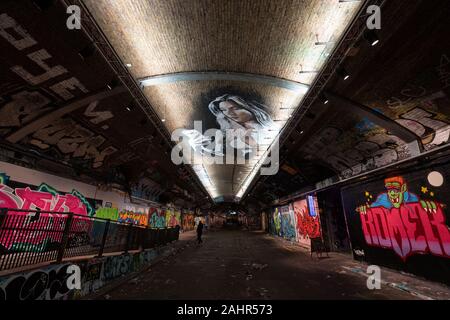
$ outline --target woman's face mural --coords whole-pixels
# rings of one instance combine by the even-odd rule
[[[239,150],[238,154],[248,159],[252,155],[256,154],[256,148],[263,142],[268,143],[268,133],[273,134],[275,126],[268,112],[268,108],[264,105],[253,100],[247,100],[239,96],[230,94],[226,94],[218,97],[209,102],[208,107],[209,112],[215,117],[215,122],[219,128],[206,128],[208,133],[199,132],[194,125],[194,130],[188,129],[184,130],[183,135],[187,137],[189,144],[195,151],[199,151],[203,155],[224,156],[228,145],[235,149]]]
[[[219,103],[219,109],[223,112],[224,116],[232,120],[241,124],[245,124],[245,123],[250,121],[254,121],[254,117],[252,113],[236,104],[235,102],[227,100]]]

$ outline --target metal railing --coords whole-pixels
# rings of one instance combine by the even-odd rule
[[[0,271],[47,262],[61,263],[64,258],[69,258],[94,255],[100,257],[105,253],[120,252],[127,252],[131,250],[142,250],[157,247],[179,239],[179,232],[178,228],[171,228],[157,229],[121,223],[104,219],[69,213],[35,210],[28,210],[0,208]]]

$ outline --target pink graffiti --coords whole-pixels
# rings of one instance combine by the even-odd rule
[[[31,213],[26,211],[13,211],[9,210],[1,226],[0,239],[0,244],[5,248],[10,249],[15,245],[20,244],[31,247],[40,245],[47,241],[56,242],[61,242],[62,236],[68,216],[64,214],[50,213],[40,213],[38,218],[35,213]],[[4,185],[0,185],[0,208],[31,210],[39,209],[43,211],[50,211],[63,213],[72,212],[78,216],[74,216],[70,231],[80,233],[89,231],[92,226],[92,222],[88,218],[88,211],[84,203],[79,198],[72,194],[68,194],[62,195],[58,194],[54,195],[48,192],[32,190],[28,187],[24,188],[18,188],[14,190],[9,187]]]
[[[407,203],[398,208],[393,208],[389,209],[382,207],[369,208],[365,214],[360,214],[364,237],[367,244],[373,246],[391,249],[400,257],[404,260],[410,255],[416,253],[430,253],[434,255],[450,258],[450,231],[446,224],[444,214],[441,207],[438,203],[436,213],[429,213],[425,211],[419,203]]]

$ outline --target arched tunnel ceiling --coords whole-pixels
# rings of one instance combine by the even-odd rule
[[[179,197],[198,204],[208,201],[183,167],[174,165],[170,159],[170,150],[148,115],[136,103],[135,97],[121,84],[113,86],[111,80],[117,76],[100,50],[90,50],[93,41],[85,34],[86,15],[81,30],[67,30],[66,25],[66,3],[85,4],[121,58],[121,64],[132,64],[127,69],[136,82],[149,77],[160,82],[141,89],[169,132],[177,128],[192,128],[194,120],[203,120],[204,128],[219,128],[207,105],[218,96],[231,93],[265,105],[275,125],[281,128],[304,96],[302,84],[311,85],[317,73],[299,71],[318,71],[336,43],[315,43],[338,38],[363,2],[308,1],[57,1],[48,8],[40,9],[31,1],[4,0],[0,2],[0,117],[1,159],[61,175],[67,175],[97,183],[130,185],[144,196],[161,196],[169,201]],[[294,192],[313,189],[323,181],[344,179],[411,158],[418,153],[436,150],[448,145],[450,117],[450,44],[445,40],[450,30],[450,2],[437,0],[432,7],[425,1],[386,1],[382,9],[382,29],[378,31],[379,45],[372,47],[362,38],[346,52],[344,64],[351,77],[345,82],[334,73],[324,88],[325,92],[334,93],[359,105],[349,107],[347,102],[333,101],[326,105],[316,100],[286,139],[281,149],[280,170],[275,176],[261,176],[245,203],[266,203]],[[212,165],[205,169],[215,188],[212,195],[223,200],[232,200],[251,179],[243,179],[254,166]],[[399,138],[399,126],[417,137],[414,146]]]
[[[131,64],[130,73],[136,81],[140,81],[145,95],[153,108],[164,122],[169,132],[179,129],[194,130],[194,121],[202,121],[203,131],[212,128],[222,129],[233,128],[269,129],[255,140],[259,150],[252,150],[254,156],[245,164],[193,164],[194,170],[212,198],[216,200],[239,200],[244,194],[254,177],[269,147],[301,101],[317,73],[327,61],[329,55],[361,7],[362,2],[316,1],[181,1],[177,0],[161,1],[96,1],[85,0],[84,4],[123,62]],[[253,113],[251,119],[227,114],[226,101],[239,100]],[[221,97],[216,106],[219,110],[213,114],[210,103]],[[266,120],[258,118],[257,112],[262,113]]]
[[[425,152],[431,152],[449,147],[450,125],[450,43],[445,40],[450,32],[450,2],[437,0],[432,7],[425,1],[394,1],[385,3],[382,9],[382,29],[376,32],[381,43],[372,48],[363,37],[346,52],[345,67],[350,77],[346,82],[336,75],[330,79],[324,91],[337,93],[367,108],[396,125],[413,133],[416,137],[419,149],[413,148],[386,127],[370,120],[358,107],[347,108],[341,103],[330,102],[325,105],[319,100],[314,103],[283,146],[284,163],[290,165],[294,170],[282,170],[275,176],[260,182],[252,193],[262,199],[271,201],[290,194],[323,187],[326,179],[333,178],[332,183],[358,176],[364,176],[368,172],[407,160]],[[280,181],[302,181],[285,185]]]

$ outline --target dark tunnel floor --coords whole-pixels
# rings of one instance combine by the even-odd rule
[[[385,285],[379,290],[369,290],[366,286],[367,277],[349,271],[349,266],[354,266],[355,262],[346,256],[332,253],[329,258],[320,259],[311,257],[301,249],[286,242],[258,232],[222,230],[223,231],[209,231],[204,236],[204,243],[198,246],[192,239],[192,232],[189,239],[188,245],[180,254],[170,257],[115,288],[97,295],[97,299],[418,299],[414,295]]]

